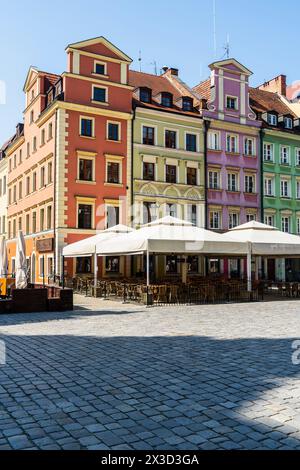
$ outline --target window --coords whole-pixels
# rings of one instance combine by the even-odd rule
[[[30,144],[28,141],[27,146],[27,159],[30,155]]]
[[[155,145],[155,130],[153,127],[143,126],[142,133],[142,143],[146,145]]]
[[[255,155],[254,146],[254,139],[250,138],[245,138],[244,145],[245,143],[245,147],[244,149],[245,155],[250,156],[251,156]]]
[[[105,268],[106,272],[119,273],[120,269],[120,258],[118,257],[106,257],[105,260]]]
[[[119,132],[119,128],[120,124],[118,123],[113,123],[109,122],[108,124],[107,131],[107,136],[108,140],[117,141],[121,140],[120,139]]]
[[[266,143],[265,142],[263,146],[263,150],[264,160],[267,161],[273,161],[274,157],[274,153],[273,144]]]
[[[190,185],[197,185],[197,168],[187,167],[187,184]]]
[[[0,179],[0,196],[2,196],[2,179]]]
[[[30,178],[28,175],[26,178],[26,195],[29,195],[30,191]]]
[[[11,238],[11,223],[9,220],[8,225],[8,238]]]
[[[267,117],[267,121],[269,125],[271,125],[276,126],[277,124],[277,116],[273,114],[268,114]]]
[[[19,154],[19,164],[23,163],[22,162],[22,149],[20,149]]]
[[[267,225],[271,225],[269,226],[274,227],[274,215],[266,214],[265,217],[265,224]]]
[[[209,216],[209,221],[211,230],[212,229],[220,229],[221,224],[220,223],[221,215],[219,211],[210,211]]]
[[[208,135],[208,148],[214,150],[219,150],[220,148],[220,142],[219,144],[220,138],[220,134],[217,132],[209,132]]]
[[[6,187],[7,189],[6,180],[6,176],[4,176],[3,181],[3,195],[7,194],[6,193]]]
[[[169,130],[165,130],[165,147],[170,148],[176,149],[176,131]]]
[[[16,236],[16,219],[14,219],[13,222],[13,238],[17,237]]]
[[[290,151],[289,147],[285,146],[281,146],[281,164],[289,164],[289,151]]]
[[[219,172],[215,171],[209,171],[209,189],[220,189],[220,183],[219,185],[220,180],[220,176]]]
[[[155,179],[155,163],[143,162],[143,179],[146,180],[154,181]]]
[[[41,188],[45,186],[45,167],[43,167],[45,166],[41,167],[40,172],[40,186]]]
[[[33,109],[30,113],[30,123],[31,125],[34,121],[34,114]]]
[[[245,192],[248,193],[255,193],[255,176],[253,175],[245,175]]]
[[[33,172],[32,179],[32,190],[33,192],[37,190],[36,189],[37,176],[36,172]]]
[[[189,151],[196,152],[197,150],[197,137],[195,134],[191,134],[187,133],[186,136],[186,150]]]
[[[107,182],[116,184],[120,183],[120,164],[117,162],[108,162],[107,165]]]
[[[167,163],[166,168],[166,182],[171,183],[176,183],[177,177],[177,166],[175,165],[168,165]]]
[[[79,180],[84,181],[93,181],[93,160],[91,159],[80,158],[79,161]]]
[[[26,214],[26,220],[25,218],[26,223],[25,226],[26,234],[29,234],[30,232],[30,221],[29,214]]]
[[[17,187],[15,184],[13,187],[13,202],[16,203],[17,199]]]
[[[172,107],[172,95],[170,93],[166,93],[164,91],[161,95],[161,104],[164,106],[168,107]]]
[[[192,205],[188,205],[188,221],[189,221],[194,225],[196,226],[197,224],[197,206],[193,204]]]
[[[228,183],[228,187],[227,185],[228,190],[234,192],[238,191],[238,175],[235,173],[230,173],[227,175]]]
[[[37,231],[37,221],[36,212],[33,212],[32,215],[32,233],[36,233]]]
[[[187,97],[183,97],[182,100],[182,109],[185,111],[193,111],[193,100],[191,98]]]
[[[107,102],[106,95],[106,88],[102,88],[94,86],[93,89],[93,101],[102,102]]]
[[[22,230],[22,217],[19,217],[18,220],[18,229],[19,231]]]
[[[48,230],[51,229],[52,223],[52,206],[50,205],[48,206],[47,207],[47,228]]]
[[[297,179],[296,186],[296,198],[299,199],[300,199],[300,181],[298,180]]]
[[[48,165],[48,184],[52,183],[52,169],[53,167],[52,162],[49,162]]]
[[[36,152],[37,148],[37,139],[35,136],[33,139],[33,152]]]
[[[176,255],[169,255],[167,256],[166,257],[166,266],[165,268],[166,274],[177,274],[178,272],[178,259]]]
[[[48,256],[47,259],[47,273],[48,277],[49,277],[53,276],[54,272],[54,267],[53,258],[52,256]]]
[[[143,222],[144,224],[149,223],[155,220],[156,220],[156,204],[153,202],[143,202]]]
[[[284,127],[288,129],[292,129],[293,127],[293,120],[291,118],[287,117],[285,117],[284,120]]]
[[[274,196],[274,179],[269,177],[266,177],[264,181],[264,191],[266,196]]]
[[[48,140],[51,140],[53,136],[53,127],[52,123],[49,123],[48,128]]]
[[[12,170],[12,159],[9,159],[9,172],[13,171]]]
[[[106,64],[101,63],[97,62],[95,62],[94,71],[94,73],[101,75],[105,75],[106,73]]]
[[[248,213],[247,215],[246,213],[246,221],[248,222],[252,221],[256,221],[256,214],[252,213]]]
[[[31,101],[33,101],[35,97],[35,93],[33,89],[31,92]]]
[[[226,151],[229,153],[237,153],[238,149],[237,140],[238,142],[237,136],[235,135],[227,134],[226,143]]]
[[[150,103],[151,101],[151,90],[146,88],[140,88],[140,101],[147,103]]]
[[[15,170],[15,167],[16,169],[17,163],[16,154],[14,154],[13,160],[14,166],[13,164]]]
[[[230,212],[229,215],[229,229],[231,229],[238,226],[239,224],[239,214],[234,212]]]
[[[20,181],[19,184],[19,199],[22,199],[22,181]]]
[[[109,228],[119,224],[119,207],[117,206],[107,206],[106,215],[106,227]]]
[[[92,205],[90,204],[78,204],[78,228],[87,229],[91,229],[92,227]]]
[[[236,110],[237,110],[237,99],[236,97],[228,96],[226,98],[226,105],[227,109]]]
[[[288,199],[290,191],[289,190],[289,181],[287,180],[283,180],[283,178],[280,182],[281,192],[281,197],[287,197]]]
[[[44,145],[45,143],[45,131],[46,130],[42,129],[41,134],[41,145]]]
[[[300,148],[296,148],[298,149],[295,149],[295,164],[298,166],[300,166]]]
[[[177,208],[176,204],[171,203],[167,203],[166,206],[166,215],[173,217],[176,217],[177,215]]]
[[[89,137],[93,137],[93,120],[91,119],[85,118],[81,118],[80,127],[80,135],[83,136]]]
[[[8,195],[8,204],[10,205],[12,201],[11,200],[11,188],[9,188]]]
[[[45,211],[43,207],[40,211],[40,231],[44,231],[45,225],[44,226],[45,220],[44,220],[45,218]]]
[[[290,218],[287,216],[283,216],[281,219],[281,230],[284,232],[288,232],[286,233],[290,232]]]
[[[91,269],[91,257],[77,257],[76,260],[76,273],[81,274],[88,274],[92,272]]]

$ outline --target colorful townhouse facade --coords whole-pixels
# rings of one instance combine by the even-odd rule
[[[144,261],[139,259],[135,267],[125,260],[99,259],[96,267],[90,257],[67,259],[61,265],[61,253],[63,246],[94,234],[99,230],[121,223],[138,227],[165,215],[169,215],[188,220],[197,226],[222,232],[251,220],[262,221],[288,232],[300,234],[300,132],[298,103],[289,99],[284,75],[279,76],[256,89],[249,87],[250,70],[232,58],[210,64],[211,77],[192,88],[180,80],[177,68],[164,67],[160,76],[129,70],[131,59],[105,38],[101,37],[72,44],[66,48],[67,71],[59,75],[30,68],[24,85],[25,108],[22,125],[18,123],[15,134],[0,150],[0,232],[8,236],[9,271],[14,272],[17,232],[23,229],[31,281],[40,283],[64,272],[69,276],[91,274],[97,269],[100,277],[144,271]],[[207,272],[221,272],[229,276],[244,276],[246,264],[237,260],[202,259],[196,256],[189,259],[189,274],[203,274]],[[279,260],[275,259],[260,260],[256,275],[285,280],[291,268],[300,270],[298,260]],[[180,261],[175,257],[159,257],[158,262],[150,268],[153,275],[171,275],[180,273]]]
[[[130,200],[132,89],[128,83],[128,70],[131,59],[108,41],[102,37],[69,45],[66,50],[68,60],[67,71],[60,75],[50,74],[30,67],[24,87],[26,103],[24,114],[24,125],[6,151],[8,167],[8,208],[7,212],[9,271],[13,273],[16,248],[16,237],[19,229],[25,233],[26,249],[32,282],[39,282],[52,276],[62,274],[61,251],[64,245],[94,234],[99,230],[127,220],[127,205]],[[78,258],[75,262],[66,259],[64,269],[68,275],[91,272],[95,269],[90,258]],[[110,267],[99,261],[99,268],[102,275],[109,271]]]
[[[285,77],[281,75],[255,89],[250,89],[250,102],[258,117],[262,122],[261,140],[262,154],[261,158],[262,168],[262,221],[269,225],[275,226],[282,231],[300,235],[300,121],[291,108],[287,105],[285,100],[286,92]],[[290,271],[296,272],[300,270],[299,259],[278,259],[274,252],[274,258],[265,259],[262,270],[268,279],[285,280],[289,279]]]
[[[133,71],[129,71],[129,83],[134,87],[133,102],[133,180],[132,184],[133,198],[133,226],[136,227],[167,215],[187,220],[200,227],[205,227],[205,183],[203,122],[192,97],[180,90],[169,81],[167,77],[171,74],[178,75],[178,70],[166,68],[160,76]],[[170,274],[177,273],[180,267],[176,257],[160,257],[158,264],[155,268],[157,273]],[[197,257],[189,260],[189,266],[190,272],[201,272],[201,267]]]
[[[191,91],[197,96],[200,106],[206,132],[205,139],[206,185],[206,228],[222,232],[251,220],[259,220],[261,199],[260,190],[260,129],[261,125],[249,104],[249,78],[252,73],[235,59],[228,59],[210,64],[211,75],[209,79],[195,86]],[[231,276],[239,276],[243,274],[245,268],[244,264],[235,259],[227,261],[211,259],[208,263],[208,271],[219,271]]]

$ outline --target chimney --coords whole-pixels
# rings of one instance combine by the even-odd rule
[[[179,70],[177,68],[165,66],[163,68],[162,66],[163,74],[166,74],[174,76],[178,76]]]
[[[286,81],[286,75],[280,75],[266,82],[257,88],[261,90],[267,91],[280,94],[281,95],[286,96],[286,88],[287,90]]]

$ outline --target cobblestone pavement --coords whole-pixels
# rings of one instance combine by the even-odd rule
[[[59,313],[0,315],[0,339],[6,342],[7,365],[0,365],[0,449],[264,449],[300,449],[300,365],[292,365],[292,340],[300,338],[300,301],[207,306],[148,308],[77,297],[75,303],[81,307],[73,312]]]

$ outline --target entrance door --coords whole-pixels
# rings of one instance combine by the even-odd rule
[[[267,262],[267,269],[268,267],[267,278],[268,280],[275,281],[275,275],[276,271],[275,264],[275,259],[268,259]]]
[[[32,253],[31,260],[31,283],[33,284],[35,283],[36,275],[36,258],[34,253]]]

